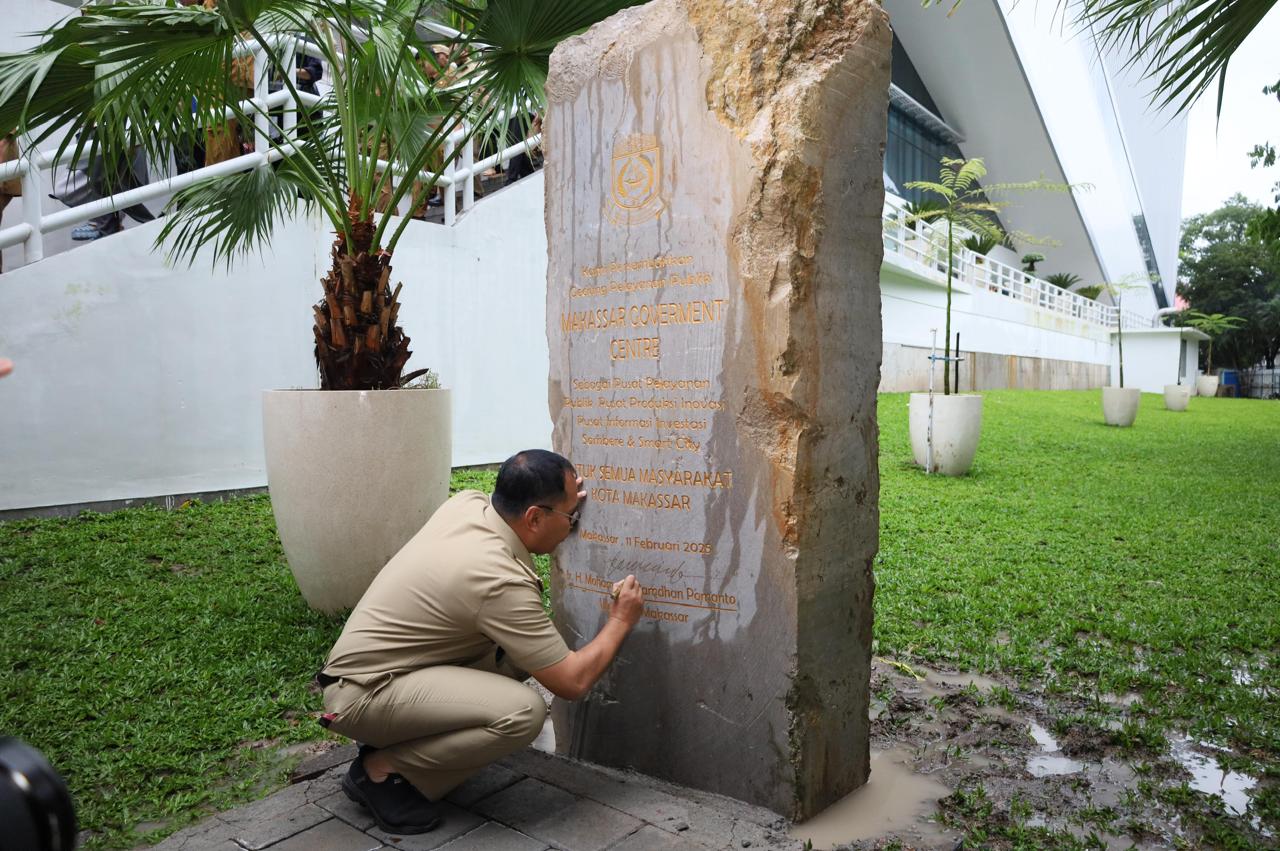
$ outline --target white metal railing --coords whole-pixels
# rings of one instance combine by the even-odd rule
[[[0,230],[0,249],[22,244],[24,265],[44,258],[44,234],[81,224],[96,217],[167,196],[200,180],[266,166],[286,156],[289,144],[270,144],[270,111],[282,109],[281,129],[288,141],[297,128],[297,108],[313,107],[321,102],[320,97],[299,91],[297,103],[287,89],[269,93],[270,65],[263,51],[241,49],[236,54],[253,55],[256,64],[254,94],[240,104],[242,109],[254,115],[255,152],[177,175],[167,174],[142,186],[46,215],[42,206],[56,168],[74,168],[69,149],[60,160],[50,152],[25,150],[18,160],[0,164],[0,181],[20,177],[22,185],[22,223]],[[541,146],[541,133],[509,146],[479,161],[474,161],[471,141],[459,148],[471,132],[465,123],[447,136],[442,156],[446,166],[439,172],[424,170],[412,178],[405,177],[405,168],[379,159],[379,168],[389,168],[397,175],[428,184],[432,181],[444,189],[443,222],[448,227],[457,223],[457,191],[462,193],[462,211],[470,210],[475,204],[475,178],[488,169]],[[293,65],[294,50],[318,56],[314,46],[299,38],[283,45],[286,68]],[[405,214],[412,198],[407,195],[397,212]],[[232,118],[234,111],[227,108],[223,117]]]
[[[986,291],[1031,305],[1041,310],[1112,328],[1117,325],[1117,308],[1066,290],[1017,268],[957,245],[952,253],[953,281],[972,291]],[[883,242],[885,251],[914,262],[945,279],[947,268],[947,232],[942,226],[919,220],[911,222],[902,201],[886,195],[883,217]],[[1125,309],[1121,315],[1124,330],[1152,327],[1152,319]],[[961,240],[967,233],[956,236]]]

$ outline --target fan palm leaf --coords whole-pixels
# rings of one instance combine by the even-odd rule
[[[1274,7],[1276,0],[1178,0],[1172,3],[1154,0],[1083,0],[1075,9],[1077,20],[1089,26],[1103,46],[1120,50],[1129,56],[1126,66],[1139,67],[1144,75],[1154,83],[1153,101],[1159,106],[1185,110],[1217,81],[1217,110],[1220,115],[1228,65],[1235,52]]]
[[[303,206],[323,211],[338,235],[322,301],[314,307],[321,386],[355,390],[399,385],[409,341],[395,325],[399,289],[389,286],[390,256],[410,219],[389,215],[412,193],[415,204],[434,188],[434,171],[459,156],[475,133],[492,132],[512,115],[541,110],[550,53],[559,42],[637,0],[219,0],[216,8],[131,4],[92,5],[46,31],[31,51],[0,56],[0,126],[16,128],[38,143],[59,137],[58,157],[100,162],[110,187],[139,148],[155,161],[192,148],[208,129],[233,118],[254,133],[260,159],[246,172],[204,178],[176,194],[157,242],[173,260],[192,262],[202,250],[227,263],[268,244],[275,227]],[[231,72],[252,54],[255,77],[291,66],[297,44],[321,58],[333,88],[318,100],[298,93],[292,73],[279,74],[288,96],[305,107],[293,110],[299,133],[284,133],[283,105],[263,114],[245,99],[244,81]],[[463,68],[446,74],[430,58],[432,46],[442,46]],[[442,16],[458,25],[453,30],[436,26]]]
[[[1078,3],[1059,0],[1059,9],[1071,13],[1077,23],[1090,30],[1100,45],[1128,55],[1123,67],[1136,67],[1153,83],[1152,102],[1159,107],[1185,111],[1217,81],[1217,114],[1221,114],[1227,69],[1232,56],[1275,6],[1277,0],[1104,0],[1082,0]],[[953,0],[948,15],[953,14],[964,0]],[[923,6],[930,7],[941,0],[923,0]]]

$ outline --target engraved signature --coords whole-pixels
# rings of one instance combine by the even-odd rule
[[[665,565],[660,563],[628,559],[630,560],[619,560],[611,562],[611,571],[619,576],[634,574],[640,580],[659,578],[664,578],[670,581],[681,580],[685,578],[686,574],[679,565]]]

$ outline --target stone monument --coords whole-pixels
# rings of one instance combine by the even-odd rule
[[[560,46],[552,57],[545,128],[550,390],[555,448],[575,462],[589,493],[577,535],[560,547],[551,578],[556,622],[571,646],[582,646],[602,625],[612,581],[634,573],[646,591],[645,612],[611,670],[587,699],[553,707],[557,749],[588,761],[626,767],[805,818],[867,781],[873,574],[878,528],[876,393],[881,353],[879,280],[890,35],[884,10],[870,0],[658,0],[624,11]]]

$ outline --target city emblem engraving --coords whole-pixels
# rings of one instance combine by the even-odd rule
[[[624,137],[615,145],[611,161],[610,188],[606,210],[609,219],[619,225],[633,225],[655,218],[663,212],[665,205],[659,193],[661,182],[661,152],[656,136],[649,134],[634,134]]]

